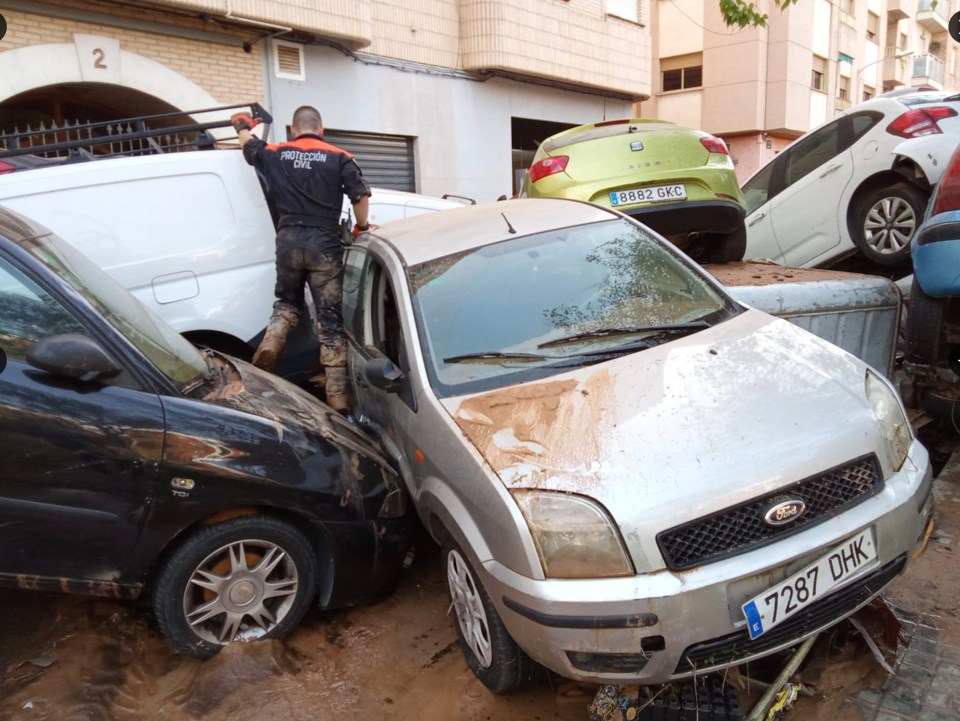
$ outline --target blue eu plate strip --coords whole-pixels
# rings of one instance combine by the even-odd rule
[[[751,640],[759,637],[763,632],[763,623],[755,602],[752,601],[742,607],[743,612],[748,622],[748,629]]]

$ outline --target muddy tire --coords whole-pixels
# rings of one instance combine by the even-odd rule
[[[922,289],[914,275],[910,293],[910,298],[906,313],[907,317],[905,334],[905,360],[914,363],[934,365],[939,361],[940,338],[944,301],[928,296]]]
[[[281,638],[289,634],[303,618],[316,593],[317,559],[307,539],[295,528],[284,522],[266,517],[252,516],[235,519],[200,529],[179,546],[165,561],[157,574],[153,598],[154,612],[160,629],[182,653],[204,658],[215,655],[223,645],[235,640],[250,640],[258,638]]]
[[[201,334],[196,335],[186,334],[185,336],[191,343],[200,348],[207,348],[248,362],[253,358],[254,349],[238,339],[225,335]]]
[[[495,693],[502,694],[516,689],[529,678],[536,665],[516,644],[503,624],[487,593],[464,555],[456,546],[444,546],[443,555],[452,611],[455,615],[456,628],[462,651],[469,666],[484,685]]]
[[[854,242],[867,259],[879,265],[890,266],[906,261],[910,256],[911,242],[922,221],[927,201],[926,195],[917,187],[907,183],[896,183],[887,187],[878,188],[866,194],[857,201],[852,232]]]

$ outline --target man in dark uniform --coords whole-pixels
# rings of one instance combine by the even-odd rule
[[[304,283],[308,285],[315,304],[320,345],[320,364],[325,368],[325,391],[327,403],[341,413],[350,413],[350,401],[346,365],[346,343],[343,331],[341,304],[343,268],[343,245],[340,232],[340,217],[344,193],[351,200],[356,221],[354,235],[369,229],[368,218],[370,190],[357,163],[348,152],[324,142],[321,116],[315,108],[304,105],[295,111],[292,123],[294,140],[271,146],[249,132],[256,123],[249,115],[236,114],[231,119],[247,162],[257,168],[278,211],[276,303],[264,337],[252,361],[263,370],[272,370],[290,331],[297,323],[304,304]]]

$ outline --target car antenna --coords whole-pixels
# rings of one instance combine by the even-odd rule
[[[507,219],[506,215],[502,212],[501,211],[501,216],[502,216],[508,228],[508,229],[511,234],[515,234],[517,232],[515,228],[511,225],[510,221]]]

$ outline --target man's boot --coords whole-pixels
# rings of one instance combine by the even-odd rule
[[[265,371],[273,371],[277,360],[284,347],[288,333],[297,323],[299,315],[296,309],[286,305],[275,307],[262,340],[252,360],[253,365]]]

